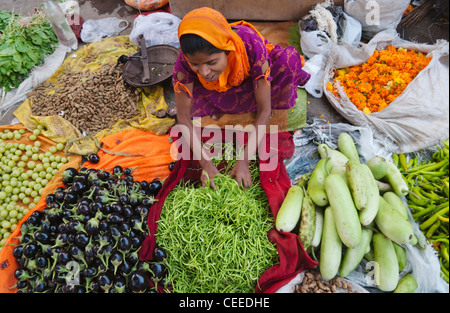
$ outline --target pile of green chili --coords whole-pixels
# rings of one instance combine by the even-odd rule
[[[172,292],[181,293],[249,293],[254,292],[258,279],[264,271],[278,262],[278,256],[276,246],[268,240],[267,233],[274,224],[274,218],[270,212],[267,197],[259,182],[259,173],[257,167],[251,168],[253,179],[253,185],[245,190],[239,187],[236,181],[227,175],[219,175],[214,178],[217,189],[204,188],[193,185],[180,184],[170,192],[165,200],[158,226],[157,239],[158,245],[167,251],[166,265],[168,269],[167,283],[171,284]]]

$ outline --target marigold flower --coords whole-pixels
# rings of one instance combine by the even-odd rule
[[[402,93],[407,86],[417,75],[422,70],[428,65],[431,59],[423,54],[400,47],[396,48],[391,45],[380,51],[375,50],[372,56],[363,64],[335,70],[333,83],[327,83],[327,90],[332,91],[335,96],[339,96],[336,84],[341,84],[350,100],[354,103],[357,108],[367,114],[383,110]]]

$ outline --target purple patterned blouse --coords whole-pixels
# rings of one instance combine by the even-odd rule
[[[174,85],[178,82],[176,72],[182,72],[186,77],[179,82],[183,84],[194,82],[192,97],[191,118],[209,116],[216,114],[237,114],[257,111],[257,105],[254,90],[256,79],[263,79],[262,66],[269,59],[270,71],[270,77],[266,78],[271,82],[271,101],[272,109],[287,109],[294,106],[297,96],[297,89],[298,85],[303,86],[309,79],[311,75],[301,69],[301,60],[299,52],[292,46],[284,48],[278,45],[274,45],[273,51],[269,54],[262,39],[250,28],[245,26],[237,25],[232,27],[237,30],[237,34],[242,38],[246,49],[250,65],[250,78],[245,79],[241,85],[233,88],[225,92],[221,92],[206,90],[198,79],[197,74],[193,72],[183,53],[180,53],[174,67],[173,80]]]

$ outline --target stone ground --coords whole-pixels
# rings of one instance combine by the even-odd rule
[[[135,16],[139,11],[129,6],[122,0],[97,0],[93,1],[85,0],[80,0],[80,14],[84,20],[91,19],[98,19],[110,17],[115,17],[126,20],[130,23],[127,29],[121,32],[121,35],[126,35],[130,33],[132,29],[132,24]],[[438,11],[433,10],[418,23],[409,29],[398,29],[400,36],[404,39],[421,43],[434,43],[439,39],[449,39],[448,13],[448,9],[439,17],[442,19],[432,20]],[[346,122],[345,118],[339,115],[329,103],[325,96],[318,98],[308,95],[308,119],[316,117],[321,117],[333,123]],[[14,10],[16,13],[29,14],[42,3],[42,0],[0,0],[0,9],[4,9],[10,11]],[[9,125],[14,118],[13,113],[18,105],[11,108],[3,117],[0,121],[0,125]]]

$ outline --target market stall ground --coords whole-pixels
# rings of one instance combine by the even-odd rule
[[[100,19],[110,17],[115,17],[127,21],[130,25],[120,33],[127,36],[131,31],[134,18],[139,11],[129,6],[122,0],[97,0],[93,1],[85,0],[80,0],[80,14],[84,20],[93,19]],[[437,20],[432,20],[436,13],[433,9],[428,15],[415,25],[408,29],[399,28],[398,31],[401,37],[407,40],[423,43],[434,43],[439,39],[449,39],[448,15],[448,10],[443,13]],[[316,117],[321,117],[332,123],[346,122],[345,118],[338,114],[329,103],[325,95],[318,99],[308,94],[308,119],[312,119]],[[10,1],[2,1],[0,8],[6,10],[24,14],[32,13],[42,2],[41,0],[14,0]],[[20,103],[9,109],[0,120],[0,125],[9,125],[14,119],[13,113]],[[261,22],[261,25],[267,24],[269,28],[276,23],[278,27],[286,27],[286,32],[288,31],[289,23],[282,24],[271,21],[272,22]]]

